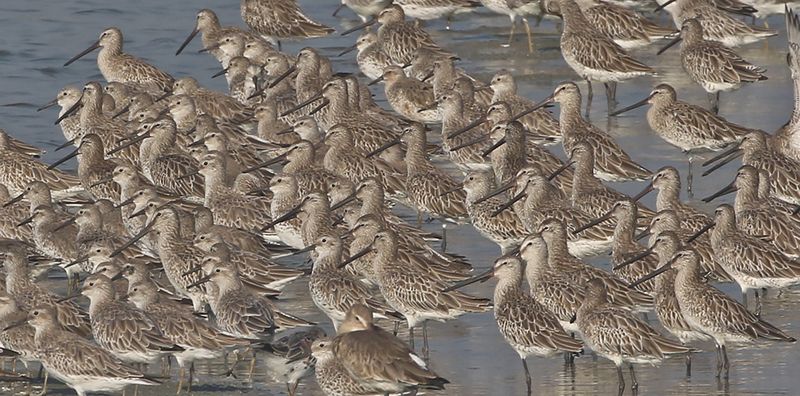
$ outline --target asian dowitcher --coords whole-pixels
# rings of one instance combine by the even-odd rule
[[[128,83],[153,93],[159,94],[171,89],[174,79],[168,74],[140,59],[123,52],[123,36],[121,30],[115,27],[111,27],[101,32],[99,39],[88,48],[66,62],[64,65],[67,66],[76,60],[99,48],[100,50],[97,60],[97,65],[105,80],[109,82],[119,82]]]
[[[594,352],[610,360],[616,365],[618,374],[620,395],[625,388],[622,367],[625,363],[629,363],[632,385],[632,389],[638,389],[638,384],[632,364],[656,364],[661,362],[666,356],[690,353],[693,349],[663,336],[628,310],[609,304],[605,283],[600,279],[592,279],[586,283],[586,296],[576,314],[576,321],[586,345]]]
[[[256,0],[241,0],[240,9],[242,18],[248,26],[271,42],[275,42],[282,39],[309,38],[326,36],[335,30],[312,20],[303,13],[296,1]]]
[[[692,80],[703,88],[710,95],[712,112],[718,113],[719,108],[719,93],[738,89],[744,83],[751,83],[766,80],[765,69],[748,62],[735,52],[718,41],[707,40],[703,38],[703,28],[698,18],[692,18],[684,21],[681,30],[681,35],[659,51],[660,53],[681,41],[680,55],[683,68]]]
[[[786,342],[795,342],[796,340],[747,310],[744,306],[706,282],[699,268],[697,255],[690,249],[680,251],[667,263],[643,280],[675,267],[678,271],[675,281],[675,293],[682,316],[692,329],[708,335],[715,340],[717,352],[717,377],[720,377],[724,368],[724,379],[729,377],[729,363],[727,353],[727,343],[749,343],[759,339]]]
[[[484,273],[459,283],[457,287],[495,277],[498,281],[494,291],[493,301],[495,318],[498,328],[508,344],[514,349],[521,358],[526,377],[527,395],[531,394],[532,382],[526,359],[530,356],[549,357],[561,352],[568,353],[579,353],[583,351],[583,343],[567,335],[551,312],[522,289],[523,271],[523,262],[515,256],[503,256],[496,260],[491,268]]]
[[[374,324],[372,313],[368,307],[357,304],[351,307],[339,329],[339,333],[331,342],[331,349],[335,357],[358,383],[377,393],[394,393],[417,389],[442,389],[449,382],[431,370],[422,358],[397,338]],[[366,364],[366,362],[374,362],[377,364]]]
[[[616,105],[616,86],[617,82],[648,75],[654,75],[655,71],[650,67],[633,58],[620,46],[610,38],[601,32],[584,16],[575,0],[549,0],[544,4],[547,12],[561,15],[564,25],[560,41],[560,46],[563,58],[566,62],[579,76],[587,81],[588,88],[587,103],[587,115],[593,98],[591,82],[596,81],[605,83],[609,111]]]

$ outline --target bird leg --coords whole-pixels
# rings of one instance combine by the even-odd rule
[[[423,323],[423,348],[422,352],[425,359],[427,362],[429,359],[429,349],[428,338],[427,325],[427,321],[426,321],[424,322]]]
[[[189,376],[187,386],[187,393],[191,394],[192,388],[193,378],[195,367],[194,369],[194,364],[193,360],[190,364],[189,371]]]
[[[624,377],[623,375],[621,366],[618,365],[616,368],[617,368],[618,378],[618,383],[619,395],[623,395],[625,387]]]
[[[249,379],[252,383],[253,375],[256,363],[256,353],[254,349],[253,348],[252,353],[253,353],[251,363],[250,361],[249,375]]]
[[[593,91],[591,81],[587,78],[586,77],[587,87],[587,99],[585,115],[587,119],[589,117],[591,105],[593,98]]]
[[[691,353],[687,353],[686,358],[686,375],[687,377],[691,377],[691,372],[692,358]]]
[[[604,85],[606,89],[607,103],[609,114],[616,106],[616,92],[617,82],[605,82]]]
[[[442,236],[441,247],[443,254],[446,250],[447,246],[447,224],[443,222],[442,229]]]
[[[414,328],[411,326],[409,326],[409,346],[412,351],[414,351],[415,347],[414,346]]]
[[[629,368],[632,380],[632,386],[631,388],[634,392],[638,390],[638,382],[636,378],[634,367],[632,363],[629,363]]]
[[[755,300],[755,312],[754,312],[756,316],[760,317],[761,313],[762,305],[762,300],[759,294],[758,288],[754,290]]]
[[[724,379],[728,380],[729,376],[729,371],[730,365],[727,353],[726,347],[727,346],[723,345],[721,347],[721,351],[723,359],[723,366],[725,371],[724,375]]]
[[[718,343],[715,347],[717,355],[717,367],[716,378],[720,378],[722,369],[722,356],[721,347]]]
[[[532,34],[530,26],[528,21],[527,18],[522,18],[523,25],[526,31],[528,42],[528,46],[529,54],[532,54],[534,50]]]
[[[717,93],[711,93],[709,94],[709,98],[711,102],[711,111],[716,114],[718,114],[719,110],[719,106],[720,92],[715,92]]]
[[[693,191],[692,187],[693,177],[693,159],[694,159],[692,155],[688,155],[688,162],[687,183],[687,192],[689,197],[693,199]]]
[[[508,43],[506,45],[502,45],[500,46],[506,47],[510,47],[513,41],[513,39],[515,31],[516,21],[514,17],[511,17],[511,28],[510,30]]]
[[[185,373],[185,367],[181,366],[179,369],[178,376],[179,379],[178,382],[176,394],[180,394],[182,390]]]
[[[527,363],[525,359],[522,359],[522,363],[525,373],[526,378],[527,394],[529,396],[532,394],[532,382]]]
[[[297,381],[290,385],[291,384],[287,384],[287,387],[289,392],[289,396],[294,396],[298,387],[299,383],[299,381]]]

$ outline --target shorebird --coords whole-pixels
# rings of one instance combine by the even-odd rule
[[[114,202],[119,202],[119,186],[114,183],[112,177],[113,171],[116,165],[112,160],[105,158],[104,154],[105,148],[102,140],[98,135],[92,134],[88,134],[81,137],[78,148],[69,154],[49,166],[48,169],[53,169],[59,165],[74,157],[78,156],[78,175],[81,185],[96,199],[108,199]]]
[[[188,371],[187,392],[191,393],[195,360],[205,360],[221,357],[228,348],[249,346],[250,342],[225,335],[221,333],[206,322],[186,311],[185,307],[160,295],[156,284],[149,280],[128,285],[127,298],[140,310],[146,313],[148,318],[154,322],[160,330],[163,338],[184,349],[174,354],[180,368],[179,374],[178,393],[180,393],[183,387],[185,372],[188,363]]]
[[[186,95],[191,97],[199,114],[204,113],[209,115],[218,123],[228,123],[247,126],[253,122],[253,109],[241,103],[234,98],[223,93],[211,90],[200,86],[196,79],[189,77],[185,77],[176,80],[171,88],[173,95]]]
[[[778,209],[769,205],[769,201],[761,201],[758,196],[759,180],[760,179],[758,170],[748,165],[744,165],[737,172],[735,179],[731,183],[712,195],[703,200],[709,202],[716,198],[732,192],[737,192],[734,204],[737,228],[751,236],[760,237],[765,237],[784,254],[793,257],[800,256],[800,240],[797,239],[800,234],[800,223],[791,216],[782,215]]]
[[[27,323],[35,329],[35,349],[39,351],[38,358],[48,373],[76,391],[79,396],[85,396],[89,393],[102,392],[117,392],[129,385],[160,385],[158,381],[150,378],[122,362],[104,348],[71,332],[59,329],[58,314],[51,307],[40,305],[31,309],[27,316]]]
[[[539,2],[530,0],[515,2],[510,2],[498,0],[479,0],[483,5],[490,10],[496,13],[508,15],[511,22],[511,26],[509,34],[509,40],[507,44],[501,46],[506,47],[510,47],[513,41],[515,30],[517,17],[521,18],[524,27],[526,31],[528,42],[528,54],[533,53],[534,46],[531,29],[527,17],[530,16],[538,16],[542,14],[541,6]]]
[[[660,212],[664,210],[673,210],[681,222],[681,229],[691,232],[698,231],[708,224],[712,223],[712,219],[705,214],[694,208],[680,201],[681,183],[679,172],[673,167],[667,166],[658,170],[652,177],[652,181],[642,191],[632,198],[634,201],[638,201],[650,192],[654,190],[658,190],[658,194],[656,200],[656,210]]]
[[[717,353],[717,368],[716,377],[720,377],[724,368],[724,379],[729,377],[729,364],[726,345],[730,343],[749,343],[760,339],[785,342],[795,342],[796,340],[747,310],[747,308],[706,282],[699,268],[697,255],[691,249],[680,251],[667,263],[643,279],[651,278],[672,268],[679,270],[675,279],[675,293],[682,316],[692,329],[708,335],[715,340]]]
[[[735,211],[730,205],[722,204],[715,211],[714,226],[705,228],[711,230],[711,242],[716,260],[739,285],[745,297],[750,289],[755,290],[757,308],[759,314],[761,303],[758,292],[759,288],[786,288],[800,283],[800,262],[787,256],[773,245],[758,238],[748,235],[737,228]]]
[[[613,138],[583,118],[580,113],[581,103],[581,92],[574,82],[565,82],[558,85],[550,96],[524,112],[515,116],[515,118],[540,108],[552,102],[558,102],[561,108],[559,123],[563,139],[562,143],[565,151],[570,153],[578,142],[586,142],[594,149],[595,163],[594,172],[597,177],[603,180],[617,182],[635,180],[643,180],[650,177],[652,173],[632,160]]]
[[[442,119],[442,149],[448,156],[450,161],[463,168],[471,169],[488,167],[482,153],[491,146],[486,135],[487,130],[482,129],[473,129],[469,126],[476,123],[469,123],[470,115],[469,109],[465,108],[461,95],[455,92],[449,92],[438,98]],[[469,134],[463,135],[466,131]]]
[[[565,331],[575,334],[579,330],[573,319],[584,298],[584,289],[573,281],[570,276],[562,272],[556,267],[551,266],[548,261],[548,249],[544,240],[539,233],[532,233],[525,238],[520,246],[519,255],[525,264],[525,275],[530,291],[531,296],[551,313]]]
[[[356,395],[373,393],[373,389],[362,383],[356,378],[353,377],[338,358],[334,355],[330,339],[325,338],[317,340],[311,344],[311,355],[314,361],[314,368],[315,378],[320,389],[327,395]]]
[[[365,32],[358,38],[353,46],[347,48],[338,55],[342,56],[354,50],[358,50],[356,58],[357,63],[361,72],[371,80],[377,79],[382,76],[386,67],[392,65],[391,61],[384,51],[378,40],[376,33],[372,32]]]
[[[751,15],[757,11],[755,5],[759,11],[763,8],[756,3],[749,4],[738,1],[731,2],[725,1],[681,0],[661,1],[657,10],[666,9],[672,16],[675,26],[680,29],[687,19],[698,17],[703,29],[704,39],[718,41],[729,47],[735,47],[752,43],[778,34],[777,30],[748,25],[742,20],[736,18],[727,12],[744,15]]]
[[[647,120],[650,127],[656,134],[668,143],[675,146],[688,155],[689,163],[689,169],[687,181],[689,191],[691,191],[691,182],[692,168],[694,157],[697,153],[707,151],[719,151],[735,143],[743,136],[752,131],[752,129],[735,124],[716,114],[701,107],[677,100],[676,90],[668,84],[658,84],[651,92],[649,96],[642,100],[608,115],[615,116],[650,103],[651,105],[647,112]]]
[[[396,4],[403,8],[404,14],[412,18],[422,20],[429,20],[438,19],[444,17],[447,23],[445,28],[450,31],[452,17],[457,14],[473,12],[475,8],[479,7],[482,4],[476,0],[449,0],[441,1],[419,0],[397,0]]]
[[[32,227],[29,225],[18,226],[18,224],[28,216],[30,212],[27,204],[22,202],[14,202],[10,196],[8,190],[4,185],[0,184],[0,202],[3,204],[0,207],[0,238],[13,239],[35,244]]]
[[[381,11],[392,4],[392,0],[341,0],[341,3],[334,12],[332,16],[337,16],[338,12],[345,7],[349,8],[361,18],[362,22],[365,22],[371,18],[377,17]]]
[[[377,252],[372,262],[380,292],[390,306],[405,317],[409,328],[409,342],[413,349],[414,340],[413,329],[421,323],[423,328],[424,352],[428,352],[427,335],[427,320],[446,321],[470,312],[484,312],[491,308],[491,303],[487,300],[456,291],[442,292],[448,285],[428,268],[415,268],[408,266],[406,260],[398,261],[398,248],[397,237],[393,231],[385,229],[376,233],[371,243],[359,252],[354,252],[349,259],[341,263],[340,267],[346,265],[356,259],[373,251]]]
[[[441,122],[441,116],[434,98],[433,89],[431,85],[420,81],[413,78],[407,77],[400,66],[391,65],[385,68],[382,75],[382,80],[385,81],[385,94],[389,103],[395,111],[407,118],[418,122],[427,123],[436,123]]]
[[[652,297],[633,289],[629,288],[627,283],[615,275],[606,272],[600,269],[584,263],[570,253],[567,248],[566,237],[566,229],[561,221],[552,218],[543,221],[538,230],[546,244],[548,252],[547,256],[549,265],[579,284],[587,282],[593,279],[598,279],[603,282],[611,303],[620,306],[638,309],[652,305]]]
[[[578,4],[584,17],[600,32],[609,37],[622,48],[628,50],[649,45],[656,40],[667,38],[679,32],[674,28],[661,26],[651,21],[634,11],[622,5],[596,0],[577,0]]]
[[[706,176],[726,164],[741,156],[743,165],[749,165],[765,173],[771,182],[772,194],[779,199],[795,204],[800,204],[800,191],[797,186],[800,186],[800,169],[798,162],[773,149],[768,143],[766,133],[759,131],[746,134],[739,142],[728,150],[705,162],[703,166],[709,165],[714,162],[718,162],[704,172],[702,176]]]
[[[73,227],[64,227],[58,228],[65,223],[60,223],[56,213],[51,206],[40,205],[31,212],[31,216],[18,223],[21,225],[33,223],[33,231],[34,241],[38,250],[44,252],[49,256],[59,259],[67,275],[68,285],[69,292],[73,292],[77,278],[80,272],[87,272],[92,269],[87,266],[71,267],[67,267],[66,264],[75,260],[81,255],[76,245],[77,229]]]
[[[68,65],[95,50],[100,48],[97,60],[97,65],[105,80],[109,82],[120,82],[129,84],[155,94],[160,94],[171,89],[174,79],[168,74],[140,59],[123,52],[123,36],[121,30],[115,27],[111,27],[101,32],[98,40],[86,49],[66,62],[64,66]]]
[[[210,268],[209,273],[187,287],[192,288],[210,282],[212,295],[209,299],[211,308],[216,318],[216,326],[224,333],[234,337],[255,340],[267,339],[273,335],[277,327],[275,320],[275,313],[271,303],[265,298],[256,295],[244,288],[235,268],[226,263],[216,262]]]
[[[424,360],[395,336],[374,325],[372,313],[368,307],[356,303],[349,310],[344,321],[340,327],[338,334],[331,342],[330,347],[336,359],[355,380],[375,393],[401,393],[416,389],[427,389],[442,390],[449,381],[439,376],[428,367]]]
[[[119,301],[110,279],[103,274],[93,274],[86,279],[80,293],[90,299],[89,313],[91,321],[93,338],[99,345],[124,361],[132,363],[153,363],[166,353],[183,351],[183,348],[176,345],[162,334],[158,325],[146,312],[126,303]]]
[[[636,204],[628,198],[615,203],[607,213],[581,228],[592,226],[610,219],[616,220],[612,246],[611,263],[613,272],[625,281],[630,283],[655,270],[657,262],[655,257],[647,255],[638,260],[635,267],[628,265],[622,267],[618,266],[632,257],[641,255],[646,249],[635,241],[637,213]],[[637,290],[651,295],[655,286],[652,281],[639,286]]]
[[[564,26],[560,41],[562,55],[567,64],[582,78],[587,81],[588,90],[587,101],[587,116],[593,97],[591,82],[596,81],[603,82],[606,87],[606,93],[609,111],[616,105],[616,86],[617,82],[637,77],[656,74],[653,69],[630,56],[624,49],[600,31],[584,16],[575,0],[549,0],[543,5],[547,12],[561,16]],[[578,115],[581,107],[578,106]]]
[[[719,109],[719,98],[720,92],[738,89],[744,83],[749,83],[766,80],[765,69],[748,62],[735,52],[718,41],[707,40],[703,38],[703,28],[698,18],[692,18],[684,21],[679,36],[660,50],[659,54],[681,41],[680,53],[682,66],[691,79],[702,87],[709,95],[713,112],[717,113]]]
[[[61,297],[51,293],[41,285],[33,282],[30,278],[27,257],[26,247],[17,241],[2,241],[0,244],[3,248],[4,255],[3,266],[6,272],[5,283],[5,291],[14,297],[20,309],[24,311],[29,311],[38,305],[45,304],[52,307],[57,314],[59,327],[81,336],[88,336],[91,332],[88,316],[79,306],[71,301],[62,301]]]
[[[528,394],[531,394],[531,379],[526,360],[528,356],[550,357],[560,352],[571,353],[579,353],[583,351],[583,343],[567,335],[551,312],[534,298],[522,290],[523,262],[515,256],[503,256],[496,260],[491,268],[484,273],[450,287],[460,287],[494,277],[498,279],[493,298],[494,314],[498,328],[506,341],[520,356],[525,372]]]
[[[482,201],[494,188],[494,174],[490,171],[484,170],[482,171],[470,171],[465,175],[462,188],[466,193],[465,203],[473,226],[485,237],[499,245],[501,249],[501,254],[506,254],[520,243],[527,233],[522,222],[514,211],[506,210],[499,212],[496,216],[492,216],[503,204],[503,200],[498,197],[492,197]]]
[[[800,100],[800,19],[795,12],[786,7],[785,19],[788,43],[787,64],[789,68],[792,80],[793,90],[795,101]],[[770,139],[770,143],[776,150],[784,155],[797,161],[800,161],[800,153],[797,134],[800,124],[800,106],[794,106],[792,112],[791,116],[788,122],[775,131]]]
[[[316,240],[312,246],[317,255],[314,261],[312,272],[309,279],[309,290],[314,303],[333,323],[334,329],[338,329],[341,324],[345,319],[347,311],[355,304],[364,304],[382,318],[390,316],[395,320],[403,318],[383,302],[374,297],[366,285],[347,271],[337,268],[342,261],[342,243],[339,237],[328,235],[323,235]]]
[[[0,325],[4,327],[0,332],[0,346],[5,349],[14,351],[19,354],[18,357],[27,368],[29,363],[35,361],[39,360],[35,344],[35,332],[33,328],[26,324],[18,326],[12,326],[26,320],[27,312],[22,310],[14,297],[4,290],[0,292]],[[46,389],[46,382],[42,388]]]
[[[594,166],[595,160],[593,148],[586,142],[577,142],[570,153],[570,160],[575,166],[570,194],[571,204],[590,215],[598,217],[607,214],[618,201],[629,199],[626,195],[604,185],[599,179],[594,176]],[[648,219],[654,215],[653,211],[640,205],[638,209],[638,215]]]
[[[613,227],[605,225],[583,229],[583,225],[588,223],[593,219],[591,215],[574,206],[541,174],[520,174],[517,183],[519,193],[503,206],[508,207],[517,200],[526,197],[523,206],[514,208],[528,231],[535,232],[546,219],[556,219],[569,229],[568,243],[570,252],[579,257],[592,256],[606,251],[611,246],[613,234]]]
[[[525,111],[535,106],[535,102],[517,94],[517,86],[513,76],[510,72],[504,70],[495,74],[490,82],[493,95],[491,100],[492,104],[503,102],[507,104],[511,113],[509,118],[521,113],[526,112],[525,116],[513,117],[523,124],[528,134],[536,135],[539,138],[546,137],[550,139],[549,143],[561,141],[561,132],[559,127],[558,120],[554,118],[550,111],[544,108],[540,108],[531,112]],[[491,115],[487,114],[487,118]]]
[[[21,152],[15,148],[14,139],[3,132],[0,136],[0,182],[8,188],[10,193],[16,195],[21,193],[30,182],[39,181],[46,183],[52,191],[57,191],[75,189],[79,184],[79,180],[75,176],[56,170],[50,169],[44,164],[27,154]]]
[[[332,33],[334,29],[314,21],[307,17],[299,7],[296,1],[254,0],[240,0],[240,10],[243,21],[252,29],[271,42],[280,44],[281,39],[307,38],[322,37]]]
[[[72,86],[68,86],[61,89],[57,94],[56,98],[36,110],[41,111],[56,105],[60,106],[59,117],[63,116],[73,106],[80,101],[82,92],[79,88]],[[81,133],[79,116],[69,115],[58,123],[64,136],[67,141],[72,141],[78,137]]]
[[[413,22],[405,20],[405,14],[399,5],[393,4],[384,9],[377,17],[356,26],[343,32],[342,35],[363,29],[377,22],[381,24],[377,31],[378,39],[386,53],[394,64],[399,65],[411,64],[416,51],[420,48],[426,48],[438,56],[448,57],[453,55],[439,46],[426,31]]]
[[[212,48],[223,35],[234,33],[246,36],[248,40],[252,40],[257,37],[240,28],[231,26],[222,26],[216,13],[210,9],[201,9],[196,15],[196,20],[194,28],[181,45],[174,55],[179,55],[198,34],[200,34],[203,47],[216,58],[220,60],[222,54],[218,48]]]
[[[633,364],[658,364],[668,355],[687,354],[694,350],[663,336],[628,310],[608,303],[608,297],[605,283],[599,279],[591,279],[586,284],[586,296],[576,314],[575,321],[579,328],[584,342],[592,351],[614,362],[617,368],[620,395],[625,387],[622,367],[625,363],[629,363],[633,392],[639,388],[635,374]]]
[[[675,280],[677,272],[670,270],[654,279],[655,313],[659,321],[664,328],[684,344],[691,342],[710,340],[710,336],[691,327],[681,313],[681,309],[675,293]],[[647,257],[644,253],[655,253],[657,257],[657,264],[655,268],[659,268],[667,264],[674,256],[682,246],[681,240],[674,231],[662,231],[654,237],[648,249],[640,254],[630,258],[622,263],[617,263],[615,269],[628,265],[642,258]],[[687,377],[691,376],[691,354],[686,354],[686,373]]]

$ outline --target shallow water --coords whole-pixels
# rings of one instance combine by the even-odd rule
[[[241,24],[237,0],[167,1],[76,0],[58,1],[0,1],[0,125],[13,135],[51,150],[65,140],[55,125],[56,111],[34,112],[38,106],[51,100],[62,86],[101,78],[92,54],[64,69],[62,63],[94,41],[105,26],[119,26],[125,34],[125,50],[150,60],[177,77],[191,75],[210,87],[224,91],[224,80],[210,78],[220,67],[209,55],[197,54],[199,39],[177,58],[173,53],[193,27],[195,11],[206,6],[215,10],[224,24]],[[485,81],[499,69],[511,69],[517,77],[520,93],[536,101],[548,95],[557,82],[577,78],[559,56],[557,23],[547,19],[534,29],[536,52],[528,57],[523,34],[511,49],[499,47],[506,40],[508,18],[480,10],[475,14],[457,17],[450,32],[440,20],[427,24],[437,41],[462,57],[461,66]],[[708,344],[694,358],[692,378],[685,378],[683,358],[669,359],[659,367],[637,367],[641,394],[797,394],[799,381],[791,376],[800,362],[798,345],[766,344],[731,349],[731,380],[720,384],[714,377],[714,346]],[[451,381],[447,395],[525,394],[524,376],[516,353],[502,341],[490,313],[466,316],[446,324],[430,324],[431,367]],[[723,95],[720,112],[732,121],[773,132],[788,119],[791,109],[792,90],[785,62],[785,34],[781,15],[769,18],[770,26],[781,28],[781,36],[737,49],[745,58],[768,69],[769,80]],[[589,355],[577,359],[574,368],[566,368],[561,358],[529,360],[536,394],[579,394],[616,393],[617,379],[613,364]],[[662,141],[649,130],[642,109],[608,121],[602,88],[597,86],[591,121],[608,130],[633,157],[651,170],[670,164],[685,172],[686,157]],[[681,100],[706,105],[706,94],[688,80],[680,67],[677,49],[656,57],[656,46],[636,51],[635,56],[659,70],[656,78],[643,78],[621,84],[617,92],[620,105],[627,105],[647,95],[653,85],[666,81],[677,88]],[[200,365],[195,393],[220,395],[247,393],[286,394],[285,386],[265,382],[263,365],[258,365],[254,383],[240,372],[239,380],[219,378],[222,362]],[[478,270],[488,267],[500,250],[468,226],[448,228],[448,250],[467,255]],[[769,295],[763,304],[764,318],[796,337],[800,334],[800,293],[793,291]],[[289,286],[279,307],[329,326],[307,297],[304,281]],[[341,30],[359,21],[349,10],[343,10],[338,18],[330,17],[336,1],[300,1],[313,18]],[[285,43],[284,49],[293,53],[307,44],[317,48],[330,57],[355,41],[355,36],[336,36],[297,43]],[[695,195],[701,198],[731,181],[736,165],[728,165],[711,179],[695,175]],[[332,60],[336,71],[357,71],[353,54]],[[147,394],[173,394],[175,383],[145,389]],[[492,281],[470,288],[472,293],[491,296]],[[312,379],[300,386],[301,394],[321,394]],[[631,195],[642,188],[641,182],[614,186]],[[0,383],[3,392],[23,392],[25,387]],[[50,393],[71,394],[62,385],[53,384]],[[51,163],[63,153],[48,152],[43,159]],[[724,284],[723,289],[738,297],[738,288]],[[592,261],[607,269],[606,256]],[[664,14],[658,17],[661,24],[671,23]],[[373,91],[382,99],[382,88]],[[436,230],[437,222],[425,226]],[[653,196],[644,201],[653,205]],[[553,151],[563,154],[558,146]]]

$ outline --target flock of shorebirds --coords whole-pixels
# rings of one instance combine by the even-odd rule
[[[670,0],[660,5],[671,13],[678,28],[659,26],[622,4],[592,0],[497,1],[493,0],[341,0],[365,21],[342,35],[379,23],[356,38],[357,61],[369,85],[351,73],[333,72],[330,60],[309,46],[293,56],[280,51],[280,40],[325,36],[335,30],[307,18],[292,0],[241,0],[241,15],[249,29],[222,26],[213,10],[202,9],[178,56],[199,34],[203,49],[220,61],[230,92],[209,91],[191,77],[178,79],[123,50],[123,32],[112,26],[64,66],[99,49],[96,63],[106,82],[63,88],[46,107],[60,106],[57,121],[72,152],[50,166],[35,159],[43,151],[0,132],[0,244],[5,278],[0,296],[0,345],[17,360],[40,362],[46,372],[82,394],[158,384],[169,377],[170,356],[180,366],[178,392],[192,389],[195,361],[233,356],[229,375],[244,358],[254,371],[255,355],[264,357],[271,375],[293,394],[300,379],[313,374],[326,395],[371,395],[443,389],[448,382],[429,367],[427,323],[493,310],[500,333],[520,358],[532,393],[526,357],[562,354],[567,362],[589,351],[617,365],[620,394],[626,389],[622,367],[629,365],[633,390],[638,388],[633,364],[656,364],[674,354],[685,358],[689,376],[695,341],[714,341],[717,352],[716,377],[729,377],[728,346],[760,340],[794,343],[795,339],[761,318],[761,290],[786,288],[800,283],[800,114],[797,102],[789,123],[773,134],[734,124],[716,114],[719,93],[765,79],[764,70],[737,55],[734,48],[778,33],[749,25],[729,14],[753,15],[757,8],[737,0]],[[710,216],[680,201],[681,177],[673,166],[651,172],[626,153],[612,137],[583,118],[582,94],[575,82],[559,83],[548,97],[537,102],[517,95],[512,71],[498,73],[486,84],[456,66],[457,56],[437,44],[419,22],[406,18],[434,19],[469,11],[480,5],[511,18],[510,46],[518,17],[528,33],[528,50],[535,51],[527,16],[562,18],[561,53],[567,64],[588,83],[587,112],[592,98],[591,82],[605,83],[610,117],[648,104],[647,121],[657,135],[692,158],[707,151],[722,152],[704,163],[708,173],[741,156],[743,164],[730,184],[705,201],[736,191],[735,205],[722,204]],[[616,111],[616,83],[656,72],[626,52],[662,39],[681,41],[680,58],[687,75],[711,95],[711,110],[679,100],[673,87],[659,83],[644,100]],[[484,272],[475,276],[466,258],[446,251],[446,226],[441,235],[419,229],[424,216],[450,224],[470,223],[486,238],[499,245],[502,255]],[[280,295],[284,285],[308,277],[308,296],[333,323],[334,334],[281,309],[282,300],[307,297]],[[788,64],[800,96],[800,20],[787,8]],[[67,272],[68,296],[58,295],[35,281],[55,267]],[[714,288],[713,282],[736,282],[744,293],[755,291],[755,304],[743,304]],[[498,280],[492,300],[468,294],[459,288],[492,278]],[[602,182],[650,181],[642,193],[630,198]],[[312,267],[286,267],[275,259],[309,253]],[[611,252],[611,272],[591,266],[581,259]],[[391,112],[376,105],[368,87],[382,82]],[[450,161],[465,173],[459,181],[431,161],[432,156]],[[417,224],[409,223],[390,210],[397,203],[418,212]],[[640,314],[653,311],[667,335],[656,331]],[[56,168],[73,156],[78,159],[77,176]],[[568,160],[562,161],[544,146],[561,143]],[[656,189],[655,211],[638,200]],[[415,353],[414,330],[422,327],[422,352]],[[162,361],[161,375],[146,374],[147,365]],[[375,325],[375,318],[395,323],[394,333]],[[401,322],[409,327],[408,343],[396,336]],[[560,107],[557,119],[546,107],[554,102]],[[88,310],[75,299],[88,298]]]

